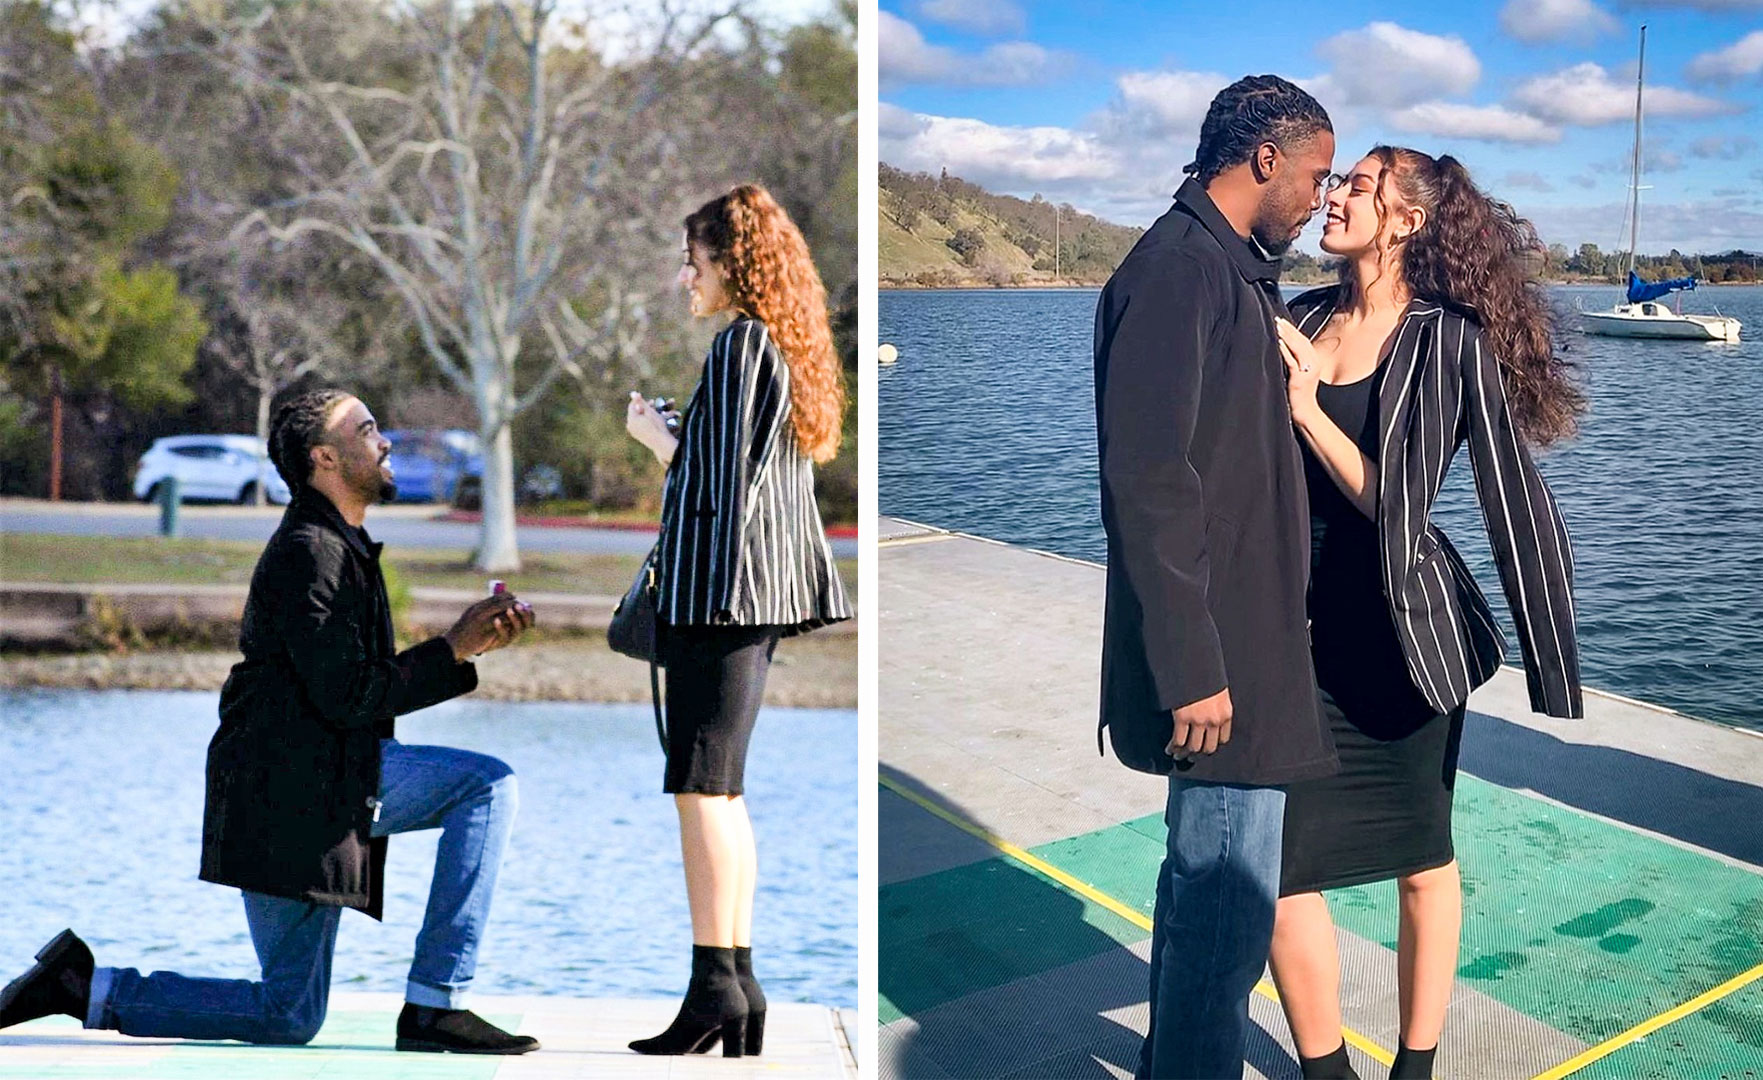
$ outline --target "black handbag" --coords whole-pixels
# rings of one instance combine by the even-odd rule
[[[660,666],[658,634],[656,550],[651,550],[630,587],[615,609],[607,628],[607,639],[610,647],[621,654],[649,662],[651,697],[658,739],[665,754],[667,747],[666,728],[663,714],[659,672]]]

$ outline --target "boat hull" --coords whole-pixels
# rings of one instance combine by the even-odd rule
[[[1738,341],[1741,325],[1738,319],[1718,316],[1692,316],[1672,314],[1650,316],[1617,312],[1583,312],[1581,316],[1584,332],[1606,336],[1675,340]]]

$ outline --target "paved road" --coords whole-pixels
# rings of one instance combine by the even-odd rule
[[[152,536],[158,532],[158,509],[152,506],[128,504],[53,504],[39,500],[0,499],[0,532],[39,533],[88,536]],[[387,506],[370,509],[366,523],[371,536],[393,547],[470,550],[478,545],[479,525],[432,520],[437,510],[421,506]],[[644,555],[655,541],[652,532],[586,528],[524,527],[516,530],[521,551]],[[181,536],[197,539],[268,541],[282,515],[279,508],[186,505],[181,512]],[[833,540],[831,545],[837,558],[856,558],[857,544],[855,540]]]

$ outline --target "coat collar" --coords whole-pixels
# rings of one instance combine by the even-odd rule
[[[335,505],[327,496],[308,485],[304,485],[293,497],[288,510],[289,515],[298,514],[301,518],[323,523],[341,535],[347,545],[363,559],[377,562],[384,545],[368,538],[364,530],[351,526],[343,517]]]
[[[1204,226],[1227,253],[1243,277],[1251,282],[1265,281],[1277,286],[1282,264],[1279,258],[1266,258],[1259,245],[1239,236],[1196,178],[1190,176],[1175,193],[1175,200]]]

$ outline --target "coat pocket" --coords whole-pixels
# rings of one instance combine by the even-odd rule
[[[1434,526],[1428,525],[1417,540],[1413,567],[1417,568],[1428,560],[1437,556],[1441,550],[1441,539]]]

